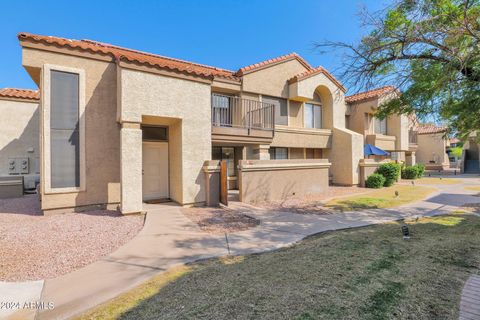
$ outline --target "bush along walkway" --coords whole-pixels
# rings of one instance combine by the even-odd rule
[[[169,204],[148,205],[145,225],[141,232],[131,241],[112,254],[86,267],[57,278],[45,280],[41,300],[54,303],[55,308],[37,311],[36,319],[63,319],[77,315],[124,292],[129,290],[153,276],[164,272],[173,267],[206,258],[268,251],[293,244],[310,235],[322,232],[365,226],[419,216],[430,216],[449,213],[465,203],[480,203],[479,198],[475,196],[478,192],[467,190],[456,185],[451,186],[445,185],[442,189],[425,200],[393,209],[375,209],[320,216],[316,215],[304,215],[288,212],[278,212],[257,209],[237,203],[232,204],[249,215],[261,221],[260,225],[255,228],[240,232],[217,235],[202,232],[199,227],[181,213],[181,207]],[[462,179],[465,184],[479,183],[479,179]]]

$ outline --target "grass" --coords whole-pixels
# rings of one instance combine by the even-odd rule
[[[84,315],[83,319],[302,319],[458,319],[459,298],[464,283],[471,273],[478,273],[480,260],[480,218],[469,214],[457,212],[451,215],[407,221],[412,237],[409,241],[401,239],[401,223],[393,223],[321,234],[308,238],[289,248],[262,254],[209,260],[191,265],[172,276],[155,278],[135,289]]]
[[[461,183],[461,180],[453,178],[435,177],[422,177],[422,178],[415,180],[413,180],[417,184],[437,185],[446,185],[457,184]],[[407,180],[407,181],[411,181],[412,180]]]
[[[366,195],[359,195],[334,199],[326,203],[325,207],[342,211],[355,211],[364,209],[389,208],[398,206],[412,202],[419,201],[435,191],[436,189],[427,187],[406,185],[395,185],[391,187],[379,189],[371,192]],[[395,191],[398,191],[398,196],[395,195]]]

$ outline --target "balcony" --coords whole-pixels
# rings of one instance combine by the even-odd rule
[[[383,150],[387,151],[391,151],[395,150],[395,145],[396,137],[394,136],[385,135],[381,134],[369,134],[367,135],[366,136],[366,143],[373,145]]]
[[[273,104],[259,102],[254,100],[244,99],[234,96],[212,94],[212,141],[217,142],[244,143],[252,143],[267,144],[271,143],[274,135],[274,130],[275,108]]]

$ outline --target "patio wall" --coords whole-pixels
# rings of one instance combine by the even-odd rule
[[[254,203],[262,201],[278,200],[285,199],[290,196],[302,196],[316,193],[320,193],[326,190],[329,184],[329,169],[331,165],[327,159],[311,159],[305,160],[243,160],[239,162],[238,170],[239,174],[239,193],[240,201],[248,203]]]
[[[391,161],[387,159],[382,161],[379,161],[375,159],[360,159],[359,163],[360,173],[360,179],[359,184],[361,187],[365,187],[365,183],[367,178],[376,171],[376,170],[381,164],[388,163]]]

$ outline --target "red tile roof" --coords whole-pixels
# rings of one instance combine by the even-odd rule
[[[431,124],[419,124],[417,128],[418,132],[418,134],[427,134],[442,133],[447,131],[447,127],[443,126],[438,126]]]
[[[356,103],[375,98],[378,98],[384,95],[392,92],[396,90],[398,90],[393,86],[385,86],[383,87],[382,87],[367,91],[359,93],[346,97],[345,100],[348,103]]]
[[[328,77],[331,81],[335,83],[341,90],[345,92],[347,91],[345,87],[330,73],[325,69],[323,67],[319,66],[319,67],[312,69],[308,70],[297,75],[288,80],[289,84],[297,82],[321,73]]]
[[[228,70],[182,60],[125,48],[105,43],[98,42],[90,40],[76,40],[50,36],[35,35],[28,33],[19,33],[18,37],[20,41],[27,41],[60,47],[65,47],[81,51],[111,56],[113,60],[118,60],[137,63],[193,75],[210,78],[215,77],[222,77],[234,80],[239,80],[234,76],[234,72]]]
[[[308,69],[313,69],[310,64],[297,54],[297,53],[294,52],[289,54],[281,56],[267,60],[247,66],[240,68],[234,75],[241,76],[245,74],[267,66],[271,64],[273,64],[281,62],[295,59]]]
[[[40,97],[39,92],[38,90],[23,89],[11,88],[4,88],[0,89],[0,97],[18,99],[23,99],[35,101],[38,101]]]

